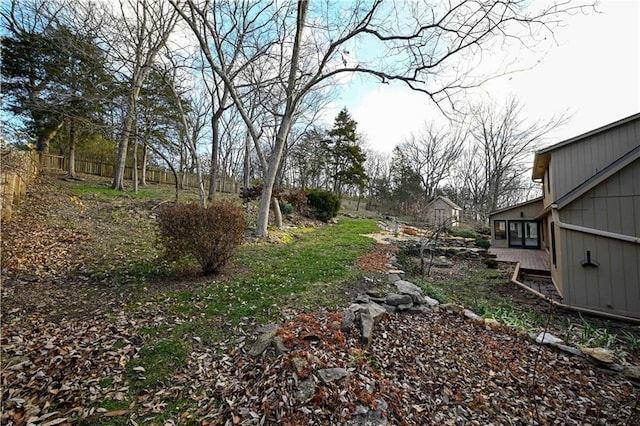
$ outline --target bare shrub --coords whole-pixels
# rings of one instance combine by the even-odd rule
[[[189,255],[194,256],[201,266],[204,274],[213,274],[219,271],[229,260],[243,240],[246,223],[245,213],[241,207],[229,201],[218,201],[205,208],[196,203],[177,203],[165,205],[161,208],[157,217],[159,241],[164,245],[167,255],[172,259],[179,259]]]

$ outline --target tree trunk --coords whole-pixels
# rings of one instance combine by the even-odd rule
[[[77,134],[76,130],[75,119],[72,118],[70,121],[69,136],[69,163],[67,176],[70,178],[76,178],[75,163],[75,157]]]
[[[124,122],[123,131],[118,146],[118,153],[116,158],[116,162],[114,170],[114,177],[111,188],[117,190],[124,191],[124,176],[129,139],[133,125],[133,115],[135,112],[136,107],[137,93],[130,93],[126,116]]]
[[[263,237],[268,236],[268,229],[269,207],[273,189],[291,125],[296,104],[294,96],[296,76],[298,71],[302,34],[305,23],[306,15],[308,8],[308,0],[299,0],[298,5],[295,39],[291,59],[291,63],[287,85],[287,104],[281,121],[278,130],[273,150],[268,162],[268,166],[264,173],[264,181],[258,216],[256,224],[256,232],[258,236]]]
[[[143,146],[142,158],[141,163],[141,169],[140,186],[145,187],[146,185],[146,171],[148,160],[148,143],[144,143]]]
[[[138,137],[134,138],[133,155],[132,181],[133,187],[133,192],[137,194],[138,192],[138,158],[137,154],[138,146]]]
[[[51,140],[54,138],[64,123],[64,121],[62,121],[53,127],[41,129],[38,133],[38,138],[36,148],[38,152],[45,153],[49,153],[49,148]]]
[[[211,120],[212,124],[212,151],[211,156],[210,179],[208,193],[208,201],[214,201],[216,189],[217,171],[218,166],[217,161],[219,155],[219,117],[215,113]]]
[[[250,164],[250,150],[251,138],[248,130],[245,135],[245,147],[244,154],[243,177],[243,188],[249,188]]]
[[[283,225],[282,213],[281,212],[278,199],[274,197],[272,199],[272,208],[274,213],[274,217],[275,225],[278,229],[282,229]]]

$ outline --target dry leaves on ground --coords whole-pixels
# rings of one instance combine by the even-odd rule
[[[280,354],[270,351],[255,359],[239,348],[219,360],[209,360],[201,368],[215,384],[215,397],[202,402],[199,412],[206,424],[349,424],[358,406],[374,409],[380,404],[387,407],[385,414],[389,424],[423,425],[428,424],[638,424],[640,420],[639,390],[622,377],[601,371],[583,360],[530,343],[526,337],[506,327],[491,329],[460,317],[442,313],[425,315],[392,314],[378,324],[373,345],[368,351],[360,346],[355,329],[350,335],[337,331],[333,325],[339,319],[333,314],[323,316],[304,314],[284,325],[280,332],[291,352]],[[312,395],[304,395],[305,377],[294,372],[291,359],[297,356],[312,360],[306,364],[314,384]],[[332,367],[347,368],[350,376],[339,381],[323,384],[318,379],[318,370]]]

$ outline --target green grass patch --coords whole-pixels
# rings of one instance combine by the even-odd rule
[[[152,341],[144,345],[139,353],[139,358],[132,360],[127,367],[127,375],[133,388],[140,389],[144,388],[147,389],[157,387],[170,378],[171,374],[184,365],[189,349],[189,345],[183,341],[178,339],[161,339],[156,341]],[[141,366],[145,371],[136,369]]]
[[[373,220],[345,219],[338,224],[324,227],[311,232],[298,233],[286,243],[268,244],[259,243],[242,246],[232,262],[244,272],[207,283],[197,290],[171,292],[155,299],[154,304],[167,314],[187,318],[195,324],[222,320],[235,324],[247,317],[254,317],[260,322],[266,322],[279,317],[281,307],[292,306],[304,310],[311,310],[320,307],[334,307],[347,302],[337,289],[359,279],[363,273],[355,267],[356,260],[373,248],[375,241],[362,235],[377,230]],[[216,332],[202,333],[203,327],[198,325],[192,330],[183,330],[189,337],[195,337],[195,333],[206,334],[197,337],[210,338],[217,336]]]

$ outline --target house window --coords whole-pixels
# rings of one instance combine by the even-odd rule
[[[506,221],[504,220],[495,220],[494,223],[494,239],[497,240],[505,240],[506,238]]]

